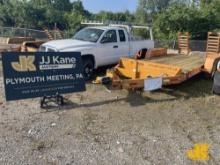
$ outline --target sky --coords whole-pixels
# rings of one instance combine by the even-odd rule
[[[137,1],[139,0],[82,0],[84,6],[86,10],[89,10],[91,12],[96,13],[102,10],[107,11],[118,12],[128,10],[132,12],[134,12],[137,6]]]

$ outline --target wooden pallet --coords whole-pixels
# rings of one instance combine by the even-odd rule
[[[54,37],[52,35],[47,28],[44,28],[44,31],[47,36],[49,40],[53,40]]]
[[[55,30],[51,31],[50,31],[46,28],[44,28],[44,32],[45,32],[49,40],[59,39],[63,39],[63,36],[61,31],[57,28]],[[53,31],[53,35],[52,33]]]
[[[220,41],[220,33],[216,33],[210,32],[208,34],[207,47],[206,52],[209,53],[219,53]]]
[[[63,39],[63,36],[61,31],[57,28],[55,30],[56,39]]]
[[[218,60],[220,57],[219,51],[220,43],[220,33],[218,33],[208,32],[207,46],[206,51],[206,60],[204,66],[204,71],[208,73],[212,74],[213,70],[213,67],[217,58]]]
[[[180,32],[178,34],[178,45],[179,53],[182,54],[186,54],[186,55],[190,53],[191,52],[190,47],[190,34],[188,32],[184,33]]]

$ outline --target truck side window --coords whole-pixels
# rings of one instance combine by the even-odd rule
[[[101,41],[101,43],[110,43],[117,42],[117,35],[115,30],[110,30],[106,32]]]
[[[125,42],[126,40],[125,34],[123,30],[119,30],[119,34],[120,42]]]

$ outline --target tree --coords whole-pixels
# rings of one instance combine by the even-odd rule
[[[71,11],[73,7],[72,3],[68,0],[53,0],[52,3],[53,8],[59,11],[70,12]]]
[[[187,31],[191,33],[193,39],[206,39],[208,30],[209,31],[213,31],[218,26],[216,14],[209,8],[201,10],[202,9],[187,6],[179,5],[175,5],[161,13],[157,14],[156,18],[153,25],[154,29],[154,33],[155,33],[157,38],[161,39],[162,38],[171,39],[175,39],[178,31]]]
[[[147,1],[145,0],[139,0],[138,2],[138,6],[136,11],[136,15],[135,16],[137,21],[135,22],[142,23],[147,23],[148,21],[148,17],[150,17],[149,13],[147,11],[147,7],[146,9],[147,3]]]
[[[14,26],[15,24],[15,22],[12,16],[13,7],[10,1],[4,2],[6,1],[1,1],[2,4],[0,6],[0,25],[5,26]]]
[[[108,21],[106,20],[115,21],[128,22],[132,22],[134,20],[134,16],[128,11],[123,12],[119,12],[115,13],[111,12],[102,11],[97,14],[93,15],[93,19],[96,20],[98,20],[103,21],[101,20]]]
[[[155,36],[159,39],[175,39],[178,31],[189,31],[195,39],[206,39],[207,33],[209,31],[220,30],[220,0],[139,0],[137,9],[134,15],[128,11],[124,12],[117,12],[117,13],[102,11],[96,14],[91,13],[85,9],[81,0],[72,1],[66,0],[0,0],[0,26],[7,26],[31,28],[43,29],[45,27],[52,29],[53,30],[55,23],[60,30],[70,30],[72,34],[84,26],[80,24],[82,20],[91,19],[103,21],[104,20],[122,21],[144,25],[149,25],[153,26]],[[139,30],[137,34],[144,36],[147,36],[147,32]]]
[[[138,6],[137,11],[142,10],[143,13],[156,13],[161,11],[167,8],[169,8],[167,7],[171,4],[169,3],[173,0],[139,0],[138,2]]]
[[[86,19],[90,19],[91,15],[92,16],[90,12],[84,9],[82,2],[83,1],[77,0],[72,3],[72,7],[73,6],[71,11],[70,12],[66,12],[64,16],[66,20],[68,23],[68,29],[72,32],[70,33],[74,33],[81,28],[82,28],[81,21],[85,20]]]

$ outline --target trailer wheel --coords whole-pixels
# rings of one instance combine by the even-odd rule
[[[220,74],[217,70],[217,72],[215,72],[214,76],[213,80],[214,78],[213,82],[212,93],[215,94],[220,94]]]
[[[214,77],[215,72],[220,68],[220,58],[216,59],[213,65],[212,71],[212,75],[210,76]]]

